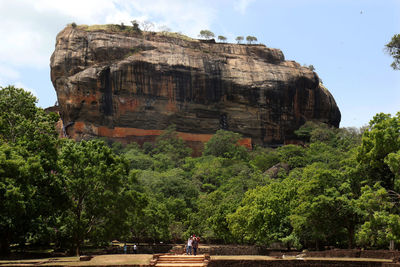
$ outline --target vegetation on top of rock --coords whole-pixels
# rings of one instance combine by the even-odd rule
[[[392,56],[394,60],[391,66],[393,69],[398,70],[400,69],[400,34],[395,34],[389,43],[385,45],[385,49],[388,54]]]
[[[254,36],[248,36],[247,35],[246,40],[248,43],[248,44],[252,44],[252,43],[257,41],[257,38]]]
[[[244,40],[244,37],[242,36],[238,36],[234,39],[238,42],[236,43],[239,44]]]
[[[224,43],[225,41],[226,43],[227,38],[225,36],[219,35],[218,38],[218,40]]]
[[[201,30],[199,36],[200,37],[208,40],[214,37],[215,36],[214,33],[209,30]]]

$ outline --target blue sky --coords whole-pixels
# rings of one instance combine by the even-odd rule
[[[394,114],[400,110],[400,71],[393,71],[390,66],[392,59],[384,53],[384,46],[394,34],[400,33],[400,0],[223,0],[39,0],[0,0],[0,15],[2,19],[0,26],[0,86],[11,84],[30,90],[39,98],[39,106],[44,107],[53,105],[56,101],[56,95],[50,80],[49,60],[54,48],[56,35],[67,23],[88,24],[121,23],[130,24],[131,19],[147,20],[155,23],[154,30],[164,25],[175,31],[194,37],[203,29],[209,29],[217,35],[225,35],[232,43],[237,35],[252,35],[257,37],[258,41],[270,47],[281,49],[287,60],[294,60],[302,64],[312,64],[325,85],[333,95],[342,113],[341,127],[360,127],[367,124],[376,113],[381,112]]]

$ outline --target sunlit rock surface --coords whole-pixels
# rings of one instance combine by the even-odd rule
[[[153,33],[134,34],[122,31],[96,30],[81,26],[75,27],[68,26],[58,34],[54,53],[51,58],[51,79],[57,93],[59,108],[66,135],[79,140],[96,136],[103,136],[127,142],[134,141],[141,143],[154,140],[168,125],[175,124],[180,136],[194,147],[206,141],[220,128],[240,133],[246,138],[242,142],[248,146],[253,145],[273,146],[297,141],[293,132],[308,120],[320,121],[338,127],[340,122],[341,115],[333,97],[320,83],[316,73],[292,61],[285,61],[283,53],[278,49],[269,48],[263,45],[251,45],[204,42],[171,34]]]

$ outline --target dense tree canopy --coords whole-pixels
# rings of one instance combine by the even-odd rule
[[[191,234],[201,235],[203,242],[268,245],[274,243],[287,248],[321,248],[325,246],[379,248],[400,246],[400,181],[400,115],[377,114],[366,128],[361,129],[343,128],[339,129],[315,122],[306,123],[295,132],[303,142],[303,146],[285,145],[274,149],[259,147],[249,150],[239,144],[242,136],[225,130],[219,130],[204,146],[203,156],[191,157],[192,152],[171,125],[152,143],[122,145],[96,140],[85,141],[59,140],[54,126],[58,116],[36,107],[36,98],[24,90],[9,86],[0,90],[0,129],[0,248],[2,253],[9,253],[11,247],[22,248],[25,243],[41,244],[79,253],[80,248],[89,245],[103,245],[114,239],[135,242],[182,242]]]

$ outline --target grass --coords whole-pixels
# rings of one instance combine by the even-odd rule
[[[150,254],[119,254],[117,255],[101,255],[95,256],[89,261],[79,261],[79,257],[63,257],[42,259],[20,260],[0,260],[0,266],[35,266],[39,265],[46,266],[103,266],[117,265],[121,266],[134,265],[149,265],[153,256]],[[276,260],[294,260],[317,261],[333,261],[372,262],[393,262],[389,259],[354,258],[334,258],[316,257],[312,258],[310,257],[299,259],[293,256],[286,257],[285,259],[278,259],[275,257],[251,255],[226,255],[222,256],[211,256],[211,261],[214,260],[263,260],[267,261]]]
[[[120,255],[103,255],[95,256],[89,261],[79,261],[79,257],[63,257],[42,259],[26,260],[16,260],[0,261],[0,266],[12,266],[24,264],[22,265],[27,266],[35,266],[40,265],[44,266],[48,265],[55,266],[53,265],[66,266],[94,266],[127,265],[149,265],[152,258],[152,254],[122,254],[124,255],[118,254]]]
[[[134,32],[132,26],[126,25],[123,26],[118,24],[106,24],[102,25],[76,25],[75,28],[81,30],[90,32],[99,31],[103,31],[109,33],[131,33],[137,34],[139,33]],[[179,39],[192,42],[199,42],[198,40],[177,32],[173,32],[163,31],[161,32],[155,32],[156,35],[163,36],[171,38]],[[150,34],[155,34],[152,32],[148,32],[142,31],[141,34],[145,36],[145,35]],[[73,24],[69,24],[70,27]]]

